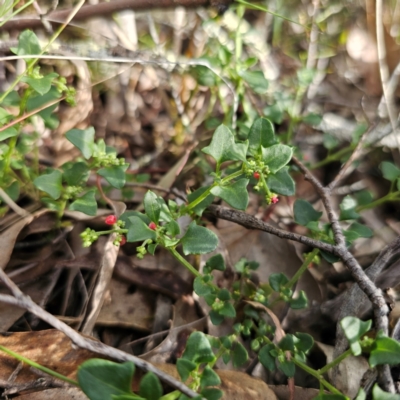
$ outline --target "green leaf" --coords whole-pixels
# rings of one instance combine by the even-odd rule
[[[143,377],[140,382],[139,395],[148,400],[159,400],[163,393],[162,387],[160,382],[157,376],[151,372],[147,372]]]
[[[91,216],[95,216],[97,212],[97,203],[95,197],[95,193],[94,191],[90,191],[85,194],[79,198],[75,200],[71,205],[70,203],[69,209],[75,211],[79,211],[86,214]]]
[[[355,211],[356,206],[357,208],[357,203],[355,199],[350,196],[346,196],[342,201],[340,205],[340,211],[341,209],[340,216],[340,220],[346,220],[357,219],[361,216]]]
[[[292,335],[290,334],[285,335],[278,344],[278,347],[283,350],[286,351],[294,351],[295,346],[294,345],[294,340]]]
[[[200,277],[196,277],[193,284],[193,288],[195,292],[198,296],[204,296],[208,294],[211,294],[213,291],[212,287],[204,281],[202,276],[198,276]]]
[[[11,127],[6,129],[1,132],[0,133],[0,141],[2,141],[11,137],[17,136],[18,135],[18,131],[13,127]]]
[[[215,360],[215,356],[213,352],[210,344],[207,338],[204,333],[199,331],[194,331],[189,337],[186,344],[186,348],[182,356],[182,358],[193,362],[197,364],[213,362]]]
[[[196,206],[191,210],[195,212],[196,216],[197,215],[201,216],[203,212],[214,200],[214,196],[210,194],[202,201]],[[188,197],[189,204],[195,200],[202,195],[205,191],[209,189],[209,186],[205,186],[207,187],[202,187],[189,194],[187,197]]]
[[[236,311],[233,305],[229,302],[224,302],[222,308],[218,310],[219,314],[225,317],[231,318],[235,318],[236,316]]]
[[[114,187],[114,188],[121,189],[124,187],[126,180],[125,172],[128,167],[128,165],[122,165],[118,166],[112,166],[104,168],[102,168],[97,171],[97,174],[104,177],[110,185]]]
[[[266,181],[269,188],[272,192],[286,196],[291,196],[295,194],[295,183],[289,173],[289,167],[284,167],[274,174],[269,175]]]
[[[274,174],[286,165],[288,164],[292,157],[293,153],[292,148],[286,145],[278,144],[266,148],[262,148],[262,158],[263,162],[267,165],[271,173]]]
[[[51,173],[45,174],[38,177],[33,181],[34,185],[40,190],[47,193],[52,199],[56,200],[60,197],[62,188],[62,173],[58,170],[53,170]]]
[[[221,324],[224,320],[225,319],[223,315],[221,315],[217,312],[213,310],[211,310],[209,314],[210,319],[213,325],[217,326]]]
[[[235,143],[234,136],[227,126],[221,124],[216,130],[211,141],[210,145],[202,149],[203,152],[213,157],[216,161],[218,165],[226,161],[237,160],[246,161],[246,155],[247,151],[248,143]]]
[[[201,391],[201,393],[202,397],[206,398],[208,400],[219,400],[223,396],[223,392],[221,390],[214,388],[206,388]]]
[[[288,377],[293,377],[295,373],[295,365],[292,361],[286,360],[282,362],[278,362],[278,368]]]
[[[301,290],[298,295],[297,298],[291,298],[289,301],[290,308],[295,309],[301,309],[306,308],[308,304],[308,300],[306,294],[303,290]]]
[[[88,179],[90,172],[85,162],[76,162],[74,163],[70,162],[62,165],[63,173],[63,178],[66,183],[71,186],[77,186],[84,182]]]
[[[158,196],[153,192],[149,190],[146,194],[144,198],[144,206],[146,215],[150,218],[150,220],[157,224],[158,224],[160,216],[161,208],[160,204],[158,200]]]
[[[251,88],[255,93],[259,94],[263,94],[267,91],[269,84],[262,71],[249,71],[245,70],[247,71],[241,71],[239,75],[243,78],[243,79]]]
[[[128,229],[132,226],[132,222],[128,219],[134,216],[139,218],[144,222],[147,227],[151,221],[150,220],[145,214],[141,213],[137,211],[130,210],[125,212],[120,216],[119,220],[122,220],[125,224],[124,229]]]
[[[337,138],[329,133],[324,133],[323,136],[323,144],[326,149],[329,150],[336,148],[338,146],[339,142]]]
[[[308,201],[299,199],[295,201],[294,208],[294,212],[295,222],[301,225],[306,226],[309,222],[314,221],[318,221],[321,216],[322,216],[322,212],[316,211],[313,207]]]
[[[41,95],[43,95],[47,93],[51,88],[51,87],[53,80],[59,76],[57,73],[50,73],[41,78],[36,78],[28,77],[26,76],[22,78],[22,81],[28,84],[37,92]]]
[[[385,161],[380,164],[380,169],[382,170],[383,176],[386,179],[390,181],[394,181],[398,178],[400,177],[400,168],[399,168],[392,163],[390,162]]]
[[[210,366],[206,365],[201,375],[200,380],[200,388],[202,389],[208,386],[216,386],[221,384],[221,381],[218,375]]]
[[[247,187],[249,180],[245,178],[243,178],[228,186],[216,186],[211,189],[211,193],[216,196],[220,197],[222,199],[234,208],[241,210],[246,210],[249,200],[248,196]]]
[[[220,289],[217,295],[217,298],[222,301],[226,301],[231,300],[231,297],[229,289],[223,288],[221,289]]]
[[[273,344],[268,344],[264,346],[263,346],[259,352],[258,356],[259,360],[263,366],[267,369],[271,371],[275,371],[276,367],[275,362],[275,357],[274,357],[269,353],[276,348]]]
[[[177,369],[181,379],[183,383],[184,382],[189,378],[191,372],[195,369],[197,365],[192,361],[183,358],[179,358],[177,361]]]
[[[218,78],[216,74],[207,67],[199,65],[196,66],[192,68],[192,72],[195,77],[200,85],[209,87],[213,87],[216,86],[218,82]]]
[[[298,332],[294,335],[294,342],[296,349],[305,353],[310,350],[313,346],[314,344],[314,340],[312,336],[306,333]]]
[[[73,129],[69,131],[65,134],[66,138],[76,147],[78,148],[86,159],[88,159],[92,156],[94,148],[94,141],[95,131],[93,127],[90,127],[84,130],[78,129]]]
[[[120,364],[111,361],[100,359],[90,359],[82,364],[78,369],[78,380],[80,387],[87,396],[92,400],[98,400],[111,399],[111,395],[128,395],[132,394],[131,387],[132,378],[135,370],[135,365],[131,362],[127,362]]]
[[[281,273],[274,273],[269,276],[269,283],[273,290],[277,292],[280,292],[282,286],[283,286],[288,282],[289,282],[288,278],[283,274]]]
[[[400,395],[398,394],[394,394],[383,391],[378,385],[379,384],[375,384],[372,391],[372,396],[373,400],[400,400]]]
[[[4,108],[0,107],[0,124],[3,125],[10,121],[13,117],[12,114],[8,113]]]
[[[369,361],[370,366],[374,367],[378,365],[387,364],[393,365],[400,364],[400,343],[392,338],[381,336],[376,339],[374,343],[370,354]]]
[[[209,268],[209,270],[212,270],[225,271],[226,268],[224,259],[221,254],[216,254],[208,259],[206,262],[205,267]]]
[[[368,238],[373,236],[373,231],[368,227],[359,223],[355,222],[343,232],[345,236],[351,243],[354,240],[358,239],[359,237],[363,237]]]
[[[353,400],[366,400],[366,392],[361,388],[360,388],[355,399]]]
[[[273,124],[269,120],[265,118],[257,118],[254,122],[251,127],[248,135],[249,145],[248,150],[248,154],[253,156],[260,155],[262,151],[262,147],[268,147],[276,144],[277,140],[275,136]]]
[[[156,240],[156,235],[155,231],[151,230],[140,217],[136,216],[131,216],[133,217],[128,217],[130,224],[128,230],[127,237],[127,241],[130,242],[143,241],[149,239]]]
[[[180,234],[180,229],[179,225],[176,221],[172,220],[170,221],[164,225],[164,227],[166,230],[166,234],[171,236],[173,237]]]
[[[232,351],[232,362],[234,367],[237,368],[245,364],[248,360],[248,353],[244,346],[239,342],[236,342]]]
[[[41,53],[41,49],[38,38],[37,37],[33,32],[29,30],[25,30],[20,34],[18,43],[18,47],[16,53],[18,55],[38,55]]]
[[[195,221],[192,221],[188,228],[186,233],[181,240],[181,243],[183,248],[183,252],[185,255],[192,254],[203,254],[211,252],[216,249],[218,243],[218,239],[214,232],[204,227],[197,225]]]

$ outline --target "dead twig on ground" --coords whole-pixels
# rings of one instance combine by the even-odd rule
[[[0,301],[5,303],[14,305],[23,308],[62,332],[71,339],[73,343],[79,347],[122,362],[127,361],[133,362],[137,367],[147,372],[152,372],[163,381],[191,398],[198,396],[198,394],[176,379],[155,367],[151,364],[139,358],[92,339],[83,336],[73,329],[49,313],[33,302],[31,298],[23,293],[14,282],[10,280],[4,271],[0,268],[0,278],[13,295],[0,295]]]

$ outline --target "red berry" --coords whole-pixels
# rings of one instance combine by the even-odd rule
[[[260,177],[260,176],[259,172],[254,172],[253,175],[254,178],[259,179]]]
[[[151,230],[156,230],[157,226],[154,222],[150,222],[149,227]]]
[[[114,215],[110,215],[105,218],[105,223],[108,225],[114,225],[117,221],[117,217]]]
[[[123,246],[127,241],[127,240],[125,236],[122,236],[120,242],[120,246]]]
[[[279,199],[278,196],[274,195],[271,199],[271,203],[276,204],[278,201],[279,203]]]

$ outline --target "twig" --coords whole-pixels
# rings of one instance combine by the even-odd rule
[[[374,129],[376,125],[375,124],[370,126],[366,132],[364,132],[361,138],[358,142],[353,152],[347,161],[342,167],[339,172],[329,185],[328,184],[327,189],[328,189],[330,193],[343,178],[347,175],[349,170],[348,169],[354,161],[359,155],[363,147],[365,141],[370,132]]]
[[[388,335],[388,319],[389,309],[382,292],[374,283],[364,271],[355,258],[347,248],[344,235],[339,223],[338,217],[334,211],[330,198],[330,187],[324,187],[298,159],[293,156],[293,161],[303,173],[306,179],[310,181],[320,196],[323,203],[333,230],[336,245],[332,245],[300,235],[275,228],[257,218],[242,212],[212,205],[207,209],[219,218],[235,222],[248,228],[253,228],[265,231],[273,234],[279,237],[299,242],[331,253],[339,256],[351,273],[358,286],[366,295],[372,304],[374,313],[375,326],[378,331],[381,330],[384,334]],[[381,254],[373,265],[373,270],[381,268],[385,265],[391,255],[400,248],[400,239]],[[393,380],[391,376],[389,367],[387,365],[380,368],[380,380],[384,389],[389,392],[394,392]]]
[[[23,218],[31,215],[31,214],[17,205],[8,195],[0,186],[0,196],[5,203],[17,214]]]
[[[221,206],[211,205],[206,209],[217,217],[229,221],[234,222],[247,228],[256,229],[270,233],[280,238],[298,242],[327,252],[335,255],[339,255],[336,251],[335,246],[318,240],[315,240],[306,236],[282,230],[271,225],[255,217],[240,211],[227,208]]]
[[[335,242],[338,247],[345,247],[345,238],[341,229],[338,218],[332,206],[330,199],[330,190],[322,186],[322,185],[313,175],[303,163],[295,157],[293,157],[292,160],[297,165],[304,175],[306,180],[310,181],[319,194],[324,205],[326,211],[328,215],[329,220],[332,226],[332,230],[334,235]]]
[[[10,290],[13,296],[0,294],[0,301],[9,304],[15,305],[27,310],[36,316],[62,332],[67,336],[79,347],[119,361],[131,361],[139,368],[147,372],[152,372],[165,382],[186,395],[192,398],[198,396],[198,394],[179,381],[155,367],[152,364],[134,356],[90,338],[84,337],[67,325],[34,303],[30,297],[22,293],[20,289],[10,280],[4,271],[0,268],[0,278]]]
[[[378,60],[383,93],[385,100],[389,118],[395,138],[397,145],[399,151],[400,148],[399,140],[396,133],[397,123],[396,113],[393,96],[394,92],[389,90],[389,70],[386,59],[386,50],[384,34],[383,15],[382,9],[383,7],[382,0],[376,0],[376,28],[377,42]]]
[[[192,8],[210,6],[209,0],[113,0],[115,1],[101,3],[93,5],[84,5],[74,18],[75,21],[82,20],[99,16],[108,16],[116,12],[128,9],[136,11],[175,8],[179,6],[187,8]],[[10,20],[0,27],[0,31],[32,29],[41,27],[43,21],[35,15]],[[64,22],[72,9],[67,9],[51,12],[45,19],[50,22]],[[222,4],[229,4],[231,0],[218,0]]]

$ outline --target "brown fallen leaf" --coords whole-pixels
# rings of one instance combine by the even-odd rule
[[[24,394],[18,396],[18,400],[86,400],[89,398],[78,388],[71,387],[67,388],[56,388],[48,389],[32,393]]]

